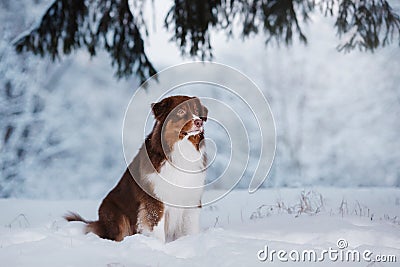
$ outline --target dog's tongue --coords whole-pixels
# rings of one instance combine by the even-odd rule
[[[192,136],[197,135],[203,132],[203,129],[199,130],[196,130],[188,132],[184,132],[182,133],[186,136]]]

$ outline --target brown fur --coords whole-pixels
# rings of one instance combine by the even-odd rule
[[[156,121],[152,131],[146,138],[144,143],[116,186],[112,189],[102,202],[98,210],[99,219],[96,221],[88,221],[84,219],[79,215],[75,213],[69,213],[63,217],[68,221],[81,221],[87,224],[85,233],[92,232],[103,238],[117,241],[121,241],[127,236],[140,233],[141,229],[137,229],[137,223],[139,219],[145,225],[147,229],[151,230],[156,226],[163,215],[164,211],[164,204],[158,200],[150,196],[146,192],[153,192],[151,181],[146,180],[147,175],[154,172],[159,172],[161,167],[165,161],[174,143],[180,139],[185,135],[184,131],[190,128],[193,122],[188,116],[179,116],[174,113],[180,109],[185,110],[188,114],[192,112],[200,117],[204,122],[207,118],[207,109],[200,102],[198,98],[183,96],[172,96],[164,99],[158,103],[152,104],[152,108]],[[197,135],[188,138],[198,149],[204,137],[203,132]],[[136,180],[141,181],[142,188],[137,184]]]

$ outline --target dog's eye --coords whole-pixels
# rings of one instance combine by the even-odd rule
[[[178,116],[182,116],[186,114],[186,111],[183,109],[179,109],[177,113]]]

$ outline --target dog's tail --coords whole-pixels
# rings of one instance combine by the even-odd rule
[[[92,223],[90,222],[92,221],[88,221],[86,220],[78,214],[74,212],[68,212],[67,214],[62,217],[69,222],[74,221],[80,221],[85,223],[86,224]]]
[[[62,217],[69,222],[76,221],[80,221],[86,224],[85,230],[85,234],[92,232],[97,235],[101,237],[103,237],[105,233],[105,229],[104,228],[100,223],[99,221],[88,221],[78,214],[74,212],[68,212],[67,214]]]

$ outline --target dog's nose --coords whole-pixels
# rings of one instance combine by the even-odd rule
[[[194,125],[199,128],[203,126],[203,121],[201,119],[197,119],[194,121]]]

